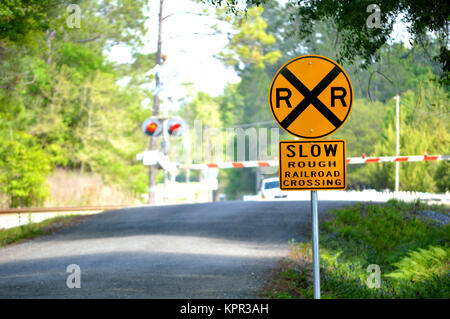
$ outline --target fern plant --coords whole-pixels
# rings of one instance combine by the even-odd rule
[[[398,268],[398,269],[385,276],[387,277],[399,280],[406,280],[412,282],[424,281],[436,276],[439,277],[449,273],[450,271],[450,250],[448,247],[430,246],[426,249],[420,249],[411,252],[405,257],[393,265]]]

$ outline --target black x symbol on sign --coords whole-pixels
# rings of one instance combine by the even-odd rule
[[[280,72],[290,83],[295,88],[305,97],[280,123],[283,128],[288,128],[309,105],[313,105],[319,112],[333,124],[336,128],[341,126],[343,122],[335,116],[333,112],[318,99],[318,97],[342,71],[338,66],[335,66],[315,87],[311,92],[286,66]]]

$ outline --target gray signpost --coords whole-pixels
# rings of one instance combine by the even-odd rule
[[[319,245],[318,222],[318,198],[317,191],[311,191],[311,204],[312,226],[312,250],[314,282],[314,299],[320,299],[320,279],[319,256]]]

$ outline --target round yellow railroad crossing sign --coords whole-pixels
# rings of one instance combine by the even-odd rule
[[[353,89],[349,78],[344,69],[333,60],[319,55],[305,55],[290,60],[280,68],[274,77],[270,88],[269,99],[270,108],[275,119],[284,130],[293,135],[307,139],[321,138],[336,132],[345,122],[350,114],[353,102]]]

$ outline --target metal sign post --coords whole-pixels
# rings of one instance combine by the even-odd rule
[[[319,245],[318,222],[318,200],[317,191],[311,191],[311,204],[312,226],[312,251],[314,282],[314,299],[320,299],[320,279],[319,256]]]

